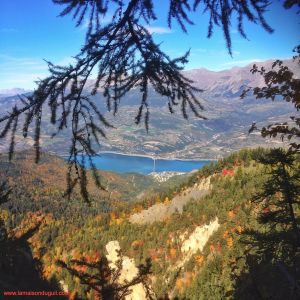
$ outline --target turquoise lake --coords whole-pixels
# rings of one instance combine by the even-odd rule
[[[157,172],[169,171],[180,172],[190,172],[190,171],[202,168],[205,165],[209,164],[212,161],[206,160],[179,160],[155,159],[155,163],[151,157],[133,156],[110,153],[103,153],[93,157],[93,161],[95,164],[97,169],[103,170],[107,170],[115,172],[124,173],[134,172],[144,174],[148,174],[154,171]],[[89,167],[88,163],[86,166]]]

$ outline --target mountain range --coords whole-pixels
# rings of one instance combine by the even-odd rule
[[[242,92],[246,87],[264,86],[263,78],[250,72],[252,65],[244,67],[236,67],[226,70],[216,72],[201,68],[183,72],[186,76],[194,81],[195,86],[204,90],[197,96],[205,109],[203,113],[209,120],[202,120],[194,117],[191,112],[189,120],[185,120],[179,110],[171,115],[168,110],[166,100],[152,90],[149,94],[150,102],[150,129],[148,135],[143,125],[135,125],[134,120],[141,98],[138,89],[131,90],[122,101],[117,116],[113,116],[112,113],[106,112],[105,116],[116,127],[106,131],[107,139],[102,139],[102,145],[99,151],[105,151],[120,152],[130,154],[144,154],[161,157],[194,158],[217,158],[244,147],[271,146],[283,143],[279,141],[260,138],[259,132],[248,135],[248,130],[254,121],[260,126],[276,121],[286,120],[294,110],[293,106],[279,100],[271,101],[258,101],[251,95],[243,99],[239,98]],[[45,121],[42,125],[41,143],[44,150],[53,152],[57,154],[64,154],[68,151],[70,132],[67,130],[52,139],[51,138],[54,128]],[[0,91],[0,107],[2,114],[19,101],[17,94],[27,94],[31,93],[20,88],[11,90]],[[99,92],[93,98],[98,107],[102,112],[106,111],[106,101]],[[295,73],[296,77],[300,78],[300,67],[290,59],[283,62]],[[26,148],[34,142],[30,136],[24,141],[20,134],[17,138],[20,149]],[[272,66],[272,61],[256,63],[268,70]],[[9,144],[2,140],[0,144],[0,151],[6,151]],[[93,85],[93,79],[87,85],[86,92],[88,93]]]

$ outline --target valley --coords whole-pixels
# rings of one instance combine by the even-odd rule
[[[19,130],[16,136],[16,151],[11,162],[8,158],[8,139],[1,139],[0,148],[0,196],[7,191],[8,199],[0,206],[0,265],[6,269],[6,273],[0,273],[0,285],[7,291],[27,289],[63,292],[72,300],[123,299],[127,300],[166,299],[190,300],[257,299],[297,299],[290,279],[294,271],[288,256],[275,264],[271,258],[275,251],[293,253],[295,263],[300,256],[291,249],[294,244],[289,219],[276,217],[286,210],[279,207],[286,189],[279,191],[275,184],[281,175],[270,181],[272,170],[281,164],[267,166],[263,161],[267,158],[285,157],[284,151],[273,154],[271,148],[286,147],[289,142],[260,137],[259,132],[247,133],[253,121],[260,127],[271,122],[285,122],[295,109],[277,97],[273,102],[258,103],[252,95],[241,100],[242,86],[262,86],[260,78],[249,74],[250,66],[216,72],[204,69],[185,71],[186,75],[194,80],[197,86],[205,90],[198,94],[205,108],[204,115],[209,119],[203,120],[191,116],[186,121],[177,110],[171,116],[161,97],[150,90],[151,108],[150,128],[148,134],[143,126],[133,125],[140,95],[134,88],[124,99],[116,117],[107,111],[104,116],[114,127],[106,130],[107,138],[101,140],[101,146],[95,149],[101,155],[92,157],[102,186],[98,188],[87,163],[85,186],[91,195],[87,202],[79,183],[71,194],[67,193],[67,162],[70,134],[69,128],[52,138],[54,128],[47,120],[51,113],[46,109],[42,127],[40,160],[36,165],[32,127],[27,138],[23,139]],[[287,184],[296,184],[289,191],[297,191],[300,166],[299,155],[295,153],[289,159],[287,176],[292,179]],[[17,89],[0,93],[0,107],[4,112],[19,102],[15,91],[31,95],[28,91]],[[93,97],[99,110],[106,111],[101,92]],[[294,217],[297,223],[300,216],[299,205],[295,201]],[[284,61],[300,78],[299,71],[291,61]],[[278,191],[259,199],[259,194],[269,193],[270,186]],[[35,285],[27,278],[35,278]],[[262,62],[267,68],[271,62]],[[17,269],[22,271],[16,276]]]
[[[21,273],[18,282],[10,281],[1,272],[0,282],[6,282],[6,290],[21,288],[26,282],[25,277],[33,275],[33,270],[37,270],[35,264],[39,262],[39,272],[34,275],[40,278],[35,288],[56,289],[69,293],[69,299],[97,299],[97,292],[84,282],[93,278],[98,285],[102,286],[101,272],[108,266],[119,273],[115,283],[121,288],[129,281],[128,299],[146,299],[146,292],[150,291],[154,299],[223,299],[224,294],[240,299],[253,299],[253,288],[257,289],[260,294],[273,299],[278,299],[287,293],[286,277],[277,267],[265,262],[248,271],[248,257],[256,258],[263,249],[263,245],[258,239],[255,247],[248,247],[255,240],[257,235],[268,231],[269,225],[260,222],[259,218],[267,213],[263,203],[255,203],[253,199],[258,190],[262,189],[268,170],[256,160],[267,151],[262,148],[252,150],[242,150],[218,161],[205,166],[196,172],[185,175],[175,176],[161,183],[152,180],[150,176],[127,174],[117,174],[110,172],[99,171],[102,179],[114,192],[107,198],[107,191],[99,191],[89,182],[92,199],[91,205],[85,204],[77,190],[68,201],[64,196],[66,163],[61,159],[45,153],[41,157],[41,161],[37,166],[34,162],[34,153],[29,151],[17,153],[14,162],[8,163],[5,154],[0,157],[0,178],[6,178],[12,190],[9,201],[1,206],[0,216],[4,221],[9,239],[14,240],[18,249],[28,257],[32,256],[32,260],[26,260],[31,267]],[[140,270],[148,270],[146,264],[150,264],[151,274],[136,277]],[[26,247],[18,241],[27,234]],[[18,268],[17,264],[7,269],[8,274]],[[272,270],[272,281],[264,275]],[[251,276],[257,277],[258,281],[252,282]],[[297,219],[300,211],[295,209]]]
[[[248,86],[262,86],[263,82],[259,76],[250,73],[251,65],[241,68],[237,67],[227,70],[215,72],[204,69],[197,69],[183,72],[186,76],[195,81],[195,86],[204,90],[198,96],[205,109],[202,114],[209,120],[196,119],[191,112],[187,121],[182,117],[179,107],[174,114],[170,114],[164,99],[153,91],[149,91],[150,105],[150,125],[148,134],[143,125],[135,126],[134,121],[140,101],[140,93],[134,89],[121,101],[119,110],[116,116],[107,111],[105,102],[100,92],[92,97],[98,108],[115,128],[105,129],[107,139],[101,139],[101,148],[95,146],[97,151],[101,152],[105,151],[164,158],[205,159],[216,159],[227,155],[242,148],[260,147],[269,147],[283,145],[280,141],[262,138],[257,131],[248,136],[248,131],[254,121],[260,127],[275,120],[279,122],[286,120],[293,110],[293,106],[282,102],[278,98],[275,102],[269,101],[259,102],[251,95],[242,100],[240,96],[244,88]],[[53,138],[54,128],[46,121],[42,123],[41,142],[42,149],[61,156],[67,155],[70,144],[70,132],[68,128]],[[19,102],[18,96],[10,94],[6,96],[0,92],[0,108],[3,113]],[[33,131],[31,130],[27,138],[23,139],[19,131],[17,137],[17,149],[21,150],[33,146]],[[296,63],[291,60],[287,60],[283,62],[293,70],[298,79],[300,75]],[[0,144],[0,153],[8,150],[8,141],[1,139]],[[271,61],[257,63],[267,68],[271,66]],[[87,86],[86,93],[93,84],[92,79]],[[49,111],[43,113],[48,115]]]
[[[143,0],[9,0],[0,3],[0,300],[246,300],[300,300],[300,65],[299,22],[300,0],[173,0],[165,1]]]

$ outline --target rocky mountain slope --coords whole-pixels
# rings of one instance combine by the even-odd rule
[[[101,151],[115,151],[128,153],[187,158],[216,158],[243,147],[264,146],[274,146],[279,142],[263,139],[257,134],[248,135],[248,130],[254,120],[260,126],[267,123],[286,120],[294,108],[286,103],[281,103],[279,98],[275,102],[267,101],[257,101],[250,96],[244,99],[239,98],[242,91],[246,86],[262,86],[262,77],[250,73],[251,65],[241,68],[237,67],[217,72],[201,69],[185,71],[185,75],[194,80],[197,87],[204,89],[198,96],[205,108],[204,114],[209,120],[200,120],[190,115],[189,121],[184,120],[179,110],[175,114],[170,115],[164,99],[153,92],[149,93],[151,107],[150,128],[148,135],[143,125],[135,126],[134,120],[141,98],[139,91],[134,89],[123,99],[117,117],[113,117],[111,113],[105,113],[106,118],[116,127],[106,131],[108,139],[102,139]],[[42,126],[41,142],[44,149],[59,154],[67,152],[69,148],[68,130],[51,140],[53,128],[45,121]],[[0,97],[0,107],[2,113],[6,111],[19,100],[17,96]],[[100,92],[94,96],[95,102],[101,111],[106,112],[106,104]],[[291,59],[283,62],[290,67],[299,78],[300,68]],[[5,151],[8,146],[7,141],[0,140],[0,151]],[[268,69],[271,67],[271,61],[256,63]],[[32,144],[32,134],[25,140],[28,145]],[[27,147],[19,136],[16,141],[21,141],[20,148]],[[88,86],[92,86],[92,80]]]
[[[185,189],[170,200],[171,199],[166,199],[164,203],[159,203],[154,205],[149,208],[142,211],[134,214],[130,216],[129,221],[136,224],[151,224],[155,222],[161,222],[165,220],[169,217],[176,212],[182,214],[183,208],[189,201],[197,199],[198,200],[202,199],[206,195],[207,195],[210,189],[210,177],[203,179],[200,183],[195,183],[192,187]]]
[[[57,289],[70,292],[70,299],[97,299],[97,292],[108,285],[111,279],[121,284],[134,278],[140,265],[150,262],[151,270],[147,277],[147,282],[157,299],[221,300],[226,299],[296,299],[289,278],[294,271],[288,262],[287,252],[282,252],[283,267],[273,263],[276,254],[289,239],[289,233],[285,224],[280,223],[276,226],[277,234],[272,233],[273,225],[263,221],[277,210],[265,206],[265,201],[255,202],[255,196],[265,185],[269,170],[256,160],[268,152],[262,149],[249,150],[245,149],[207,166],[192,174],[185,183],[170,189],[165,185],[165,192],[151,195],[150,189],[140,200],[126,202],[122,205],[114,205],[105,212],[95,205],[101,200],[101,194],[92,202],[91,210],[80,201],[75,202],[74,206],[78,208],[69,212],[63,204],[67,202],[46,179],[54,170],[54,177],[57,172],[56,167],[61,159],[50,156],[44,156],[41,165],[33,173],[41,172],[40,181],[28,173],[28,162],[24,156],[10,169],[2,162],[0,170],[7,167],[1,177],[7,179],[10,186],[15,189],[13,174],[17,179],[22,173],[28,188],[23,203],[23,210],[17,205],[25,188],[11,194],[11,198],[7,205],[1,205],[0,216],[10,237],[21,236],[39,220],[44,220],[27,241],[27,251],[40,266],[38,276],[44,281],[55,285]],[[117,258],[120,249],[122,257],[120,272],[113,278],[105,276],[107,269],[100,263],[104,257],[108,260],[108,265],[112,268],[118,265]],[[145,299],[145,286],[135,282],[131,287],[127,299]],[[54,205],[45,207],[36,207],[32,203],[44,203],[41,191],[47,192]],[[300,213],[299,206],[295,206],[295,216],[299,221]],[[293,172],[298,172],[299,160],[297,161]],[[125,178],[114,177],[123,184]],[[115,189],[122,189],[122,184],[118,184]],[[5,276],[0,278],[0,289]],[[4,257],[11,257],[9,250]],[[131,220],[139,216],[138,222]],[[57,262],[64,261],[64,267]],[[279,244],[277,232],[280,236]]]

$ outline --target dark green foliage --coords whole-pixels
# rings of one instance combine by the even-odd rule
[[[11,192],[11,191],[8,187],[8,186],[7,182],[3,181],[1,182],[0,183],[0,205],[7,202],[9,199],[9,195]]]
[[[261,208],[261,212],[258,216],[258,221],[262,224],[266,224],[266,229],[264,232],[258,231],[250,231],[248,234],[252,237],[251,242],[253,248],[257,249],[257,255],[262,263],[267,263],[272,266],[279,269],[290,290],[291,299],[295,299],[300,296],[300,272],[299,268],[300,256],[300,231],[299,227],[300,195],[300,178],[299,157],[293,153],[279,149],[273,149],[261,158],[260,162],[264,164],[269,175],[260,192],[256,194],[254,201],[258,202]]]
[[[0,208],[2,204],[7,202],[9,197],[10,191],[7,186],[7,183],[4,181],[0,183]],[[5,227],[4,221],[3,221],[0,216],[0,256],[1,254],[1,248],[3,247],[3,243],[7,240],[7,231]]]
[[[10,190],[10,194],[12,201],[3,203],[2,207],[11,211],[15,216],[9,227],[15,227],[26,213],[39,211],[46,214],[51,213],[56,218],[65,218],[71,221],[76,220],[82,223],[87,216],[95,216],[99,213],[109,212],[119,204],[122,205],[126,202],[131,202],[145,189],[158,184],[148,176],[135,173],[117,174],[110,172],[103,172],[97,171],[102,183],[108,192],[102,192],[95,188],[90,187],[90,194],[91,204],[82,203],[82,197],[79,190],[73,194],[68,201],[63,199],[65,184],[65,170],[68,164],[63,159],[41,152],[40,164],[36,165],[32,160],[33,155],[32,151],[15,152],[14,161],[8,162],[8,155],[0,155],[0,176],[10,182],[10,185],[6,184],[7,188],[2,193],[4,197]],[[91,172],[87,169],[87,176]]]
[[[275,295],[291,295],[286,291],[292,287],[283,272],[293,273],[292,264],[286,262],[292,258],[293,249],[291,245],[293,234],[290,220],[286,218],[287,223],[277,229],[276,234],[271,234],[272,225],[268,222],[260,222],[263,214],[264,204],[252,201],[258,192],[263,192],[264,184],[270,179],[270,168],[253,159],[268,157],[269,150],[261,149],[250,150],[246,149],[232,155],[208,166],[194,175],[190,182],[185,184],[184,188],[197,182],[207,176],[213,175],[211,179],[212,187],[210,193],[203,198],[191,200],[184,208],[182,214],[177,212],[164,222],[157,222],[150,225],[141,225],[129,223],[128,219],[137,202],[128,210],[123,207],[114,207],[113,212],[104,213],[99,210],[92,213],[81,210],[68,213],[66,218],[63,212],[59,215],[53,211],[59,208],[49,206],[49,213],[55,215],[49,219],[48,223],[36,232],[31,247],[34,254],[39,257],[43,270],[51,269],[46,277],[58,281],[63,280],[72,292],[78,292],[77,296],[86,299],[89,285],[77,279],[81,276],[86,281],[96,275],[100,278],[100,269],[90,268],[82,269],[86,263],[90,263],[94,253],[99,252],[102,256],[105,251],[105,245],[110,241],[118,240],[124,255],[134,259],[136,264],[145,264],[150,256],[152,263],[151,274],[158,280],[152,286],[157,296],[162,298],[174,288],[178,279],[183,278],[187,272],[196,274],[180,293],[176,288],[172,297],[180,299],[259,299],[261,294],[265,298],[276,299]],[[216,217],[219,219],[220,227],[210,238],[202,253],[195,253],[204,257],[203,263],[198,267],[194,256],[177,270],[174,265],[185,257],[181,250],[182,241],[178,237],[186,231],[188,236],[197,227],[208,223]],[[70,272],[65,268],[51,270],[57,260],[63,260]],[[279,260],[272,262],[281,247],[282,257],[286,257],[283,266]],[[295,156],[293,173],[290,169],[288,173],[292,177],[299,163],[297,156]],[[10,211],[9,219],[15,219],[18,213]],[[176,257],[171,258],[170,249],[176,250]],[[223,173],[224,169],[233,170],[233,173]],[[295,214],[298,218],[299,209],[295,206]],[[174,191],[168,191],[170,200]],[[232,238],[231,243],[228,247],[228,238]],[[79,200],[78,206],[85,208]]]
[[[34,228],[24,233],[20,238],[7,238],[4,242],[0,242],[0,292],[7,291],[42,291],[40,290],[48,291],[59,290],[58,284],[54,282],[50,283],[43,279],[41,273],[41,267],[40,262],[34,259],[29,245],[27,241],[35,232],[38,228]]]
[[[224,284],[220,284],[220,279],[222,271],[222,264],[221,257],[217,256],[209,262],[205,268],[201,273],[201,276],[197,276],[196,280],[195,280],[187,290],[186,295],[187,299],[194,300],[204,300],[209,299],[220,300],[225,299],[226,292]]]
[[[251,91],[257,99],[270,99],[273,101],[276,99],[292,103],[298,113],[300,108],[300,79],[295,77],[292,71],[286,66],[284,66],[282,60],[275,60],[272,65],[272,69],[268,71],[263,68],[264,67],[258,68],[255,64],[251,71],[254,74],[258,73],[264,78],[265,86],[261,88],[260,87],[250,88],[246,89],[241,96],[243,98]],[[292,150],[299,152],[300,150],[300,120],[299,113],[289,118],[291,119],[282,123],[278,123],[270,124],[266,127],[260,129],[262,137],[273,137],[279,136],[282,140],[284,139],[291,140],[290,146]],[[300,67],[300,44],[294,50],[295,54],[294,59]],[[254,130],[258,130],[254,122],[248,133],[250,133]]]
[[[38,223],[33,227],[24,232],[21,236],[17,237],[8,234],[8,231],[5,224],[0,215],[0,287],[1,297],[3,291],[13,291],[20,290],[18,291],[26,290],[35,291],[39,290],[50,291],[55,289],[58,290],[58,286],[53,281],[52,285],[42,278],[41,273],[40,265],[39,261],[34,260],[30,247],[27,240],[32,237],[40,227],[41,223]],[[2,210],[2,204],[9,200],[10,192],[5,181],[0,184],[0,207]]]
[[[259,130],[264,138],[268,136],[275,138],[278,134],[283,139],[292,140],[288,151],[281,149],[271,149],[256,160],[265,165],[268,175],[260,191],[256,193],[254,200],[261,211],[257,216],[257,220],[264,228],[249,229],[246,233],[251,239],[245,242],[251,247],[252,253],[246,256],[247,271],[237,277],[236,296],[247,295],[246,299],[251,299],[249,290],[254,290],[258,297],[264,299],[266,294],[273,299],[281,299],[285,297],[297,300],[300,296],[300,232],[299,228],[300,194],[300,174],[299,155],[300,145],[299,141],[300,135],[300,118],[296,115],[290,117],[291,121],[282,123],[271,124]],[[242,98],[250,91],[259,99],[269,99],[273,101],[277,99],[292,103],[298,113],[300,106],[300,80],[294,77],[293,72],[278,59],[272,65],[272,70],[268,71],[255,65],[251,71],[253,74],[257,73],[264,77],[265,87],[250,88],[243,93]],[[277,285],[272,289],[262,291],[257,287],[262,284],[268,286],[264,276],[260,276],[267,268],[270,273],[278,274],[271,279],[282,282],[280,286]],[[294,58],[300,65],[300,45],[294,49],[297,54]],[[286,1],[284,5],[289,6],[300,3],[296,1]],[[254,122],[249,133],[258,128]]]
[[[254,251],[247,259],[250,277],[243,275],[251,281],[252,288],[257,289],[257,283],[254,279],[259,272],[259,264],[266,266],[273,272],[278,272],[282,277],[276,280],[282,280],[285,289],[269,291],[269,295],[278,299],[282,296],[297,299],[300,295],[300,272],[299,268],[300,260],[300,232],[299,228],[300,190],[299,144],[300,132],[300,118],[296,115],[290,117],[290,122],[270,124],[260,130],[263,137],[269,136],[274,138],[278,135],[283,139],[292,140],[288,151],[281,149],[273,149],[261,156],[258,161],[266,166],[266,170],[269,174],[260,192],[256,194],[255,199],[262,211],[258,215],[258,221],[265,226],[264,230],[250,230],[246,233],[251,237],[249,243]],[[259,99],[269,99],[273,101],[277,99],[292,103],[298,113],[300,106],[300,80],[294,77],[293,72],[278,59],[272,65],[272,70],[267,71],[263,68],[259,69],[255,64],[250,72],[257,73],[264,77],[265,87],[250,88],[243,93],[242,98],[250,91]],[[300,45],[295,48],[296,55],[294,59],[300,64]],[[246,287],[237,287],[237,295]],[[249,132],[257,129],[255,122]],[[294,5],[296,1],[291,1],[285,5]]]
[[[262,198],[265,202],[265,207],[269,208],[276,205],[276,210],[271,213],[266,213],[266,218],[261,221],[267,222],[271,220],[274,222],[288,222],[294,231],[295,237],[295,243],[300,246],[300,233],[296,220],[293,206],[300,204],[300,173],[299,164],[296,159],[296,155],[279,148],[280,149],[273,149],[259,160],[260,162],[269,167],[270,176],[264,184],[263,189],[256,197],[260,202]],[[290,216],[287,219],[286,216]]]

